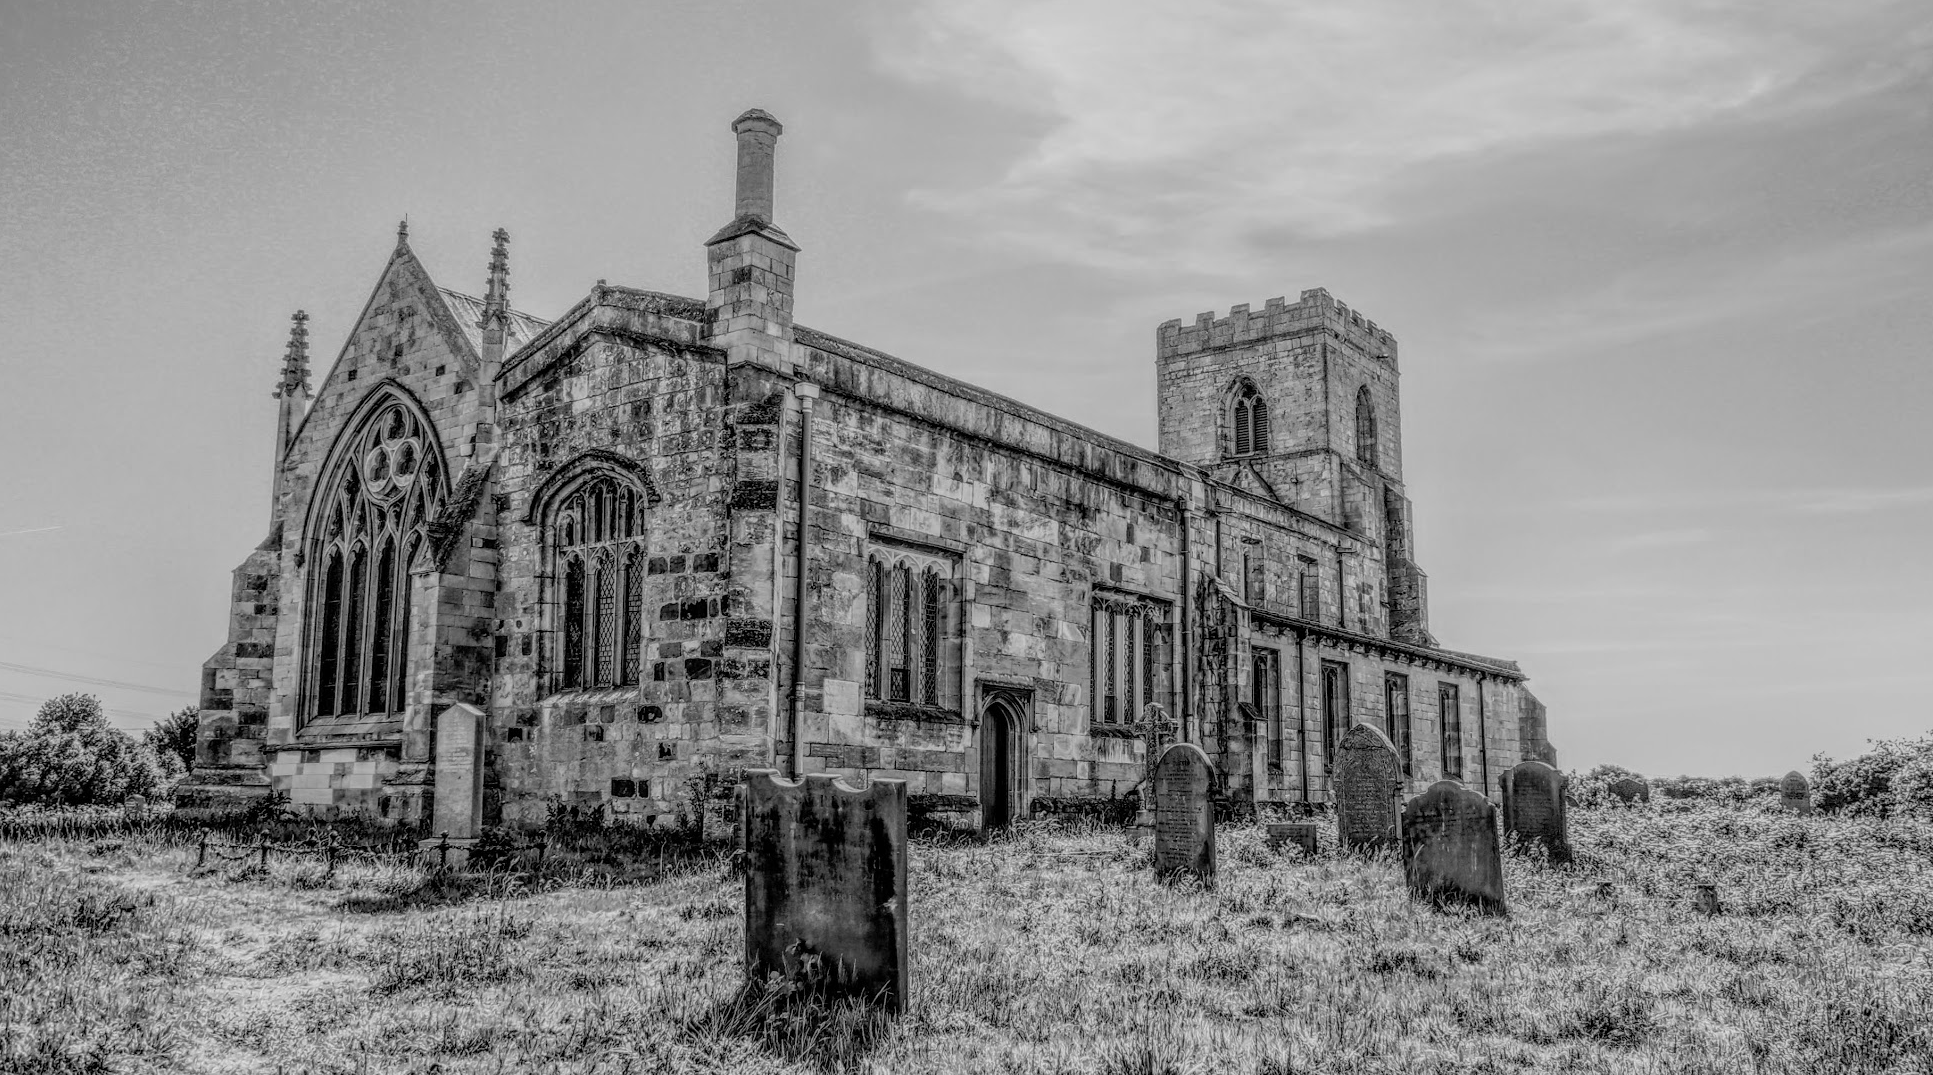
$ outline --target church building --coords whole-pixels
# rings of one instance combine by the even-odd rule
[[[497,231],[481,299],[437,285],[400,229],[396,246],[330,369],[311,390],[306,315],[297,312],[282,370],[269,533],[234,572],[228,640],[204,667],[197,765],[178,802],[203,810],[283,792],[298,809],[426,824],[449,766],[470,764],[486,825],[536,826],[557,806],[600,807],[617,819],[667,826],[746,768],[906,780],[915,808],[966,812],[992,827],[1034,814],[1106,811],[1138,789],[1163,745],[1191,741],[1207,752],[1229,808],[1329,802],[1336,747],[1353,723],[1379,728],[1401,757],[1411,793],[1447,776],[1497,798],[1499,776],[1523,758],[1554,760],[1543,712],[1515,662],[1445,649],[1432,634],[1404,475],[1397,341],[1322,289],[1157,327],[1152,370],[1160,414],[1156,452],[792,320],[800,246],[774,221],[773,172],[780,122],[755,109],[737,118],[736,212],[706,244],[707,282],[697,298],[603,283],[553,321],[511,308],[506,233]],[[438,747],[454,713],[477,732],[473,750]]]

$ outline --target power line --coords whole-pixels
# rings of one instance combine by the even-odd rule
[[[148,713],[103,706],[102,711],[106,714],[129,719],[156,722],[164,718]],[[12,701],[31,705],[37,710],[47,699],[20,693],[0,690],[0,700]],[[20,727],[27,727],[32,721],[13,717],[0,716],[0,723],[10,723]]]
[[[0,660],[0,669],[97,686],[154,693],[175,697],[194,697],[193,692],[63,672]]]

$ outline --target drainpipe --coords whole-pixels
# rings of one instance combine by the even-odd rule
[[[1309,791],[1309,769],[1307,704],[1308,696],[1306,677],[1305,648],[1306,636],[1299,630],[1296,634],[1296,658],[1298,729],[1300,764],[1300,780],[1301,800],[1305,805],[1311,802]]]
[[[803,775],[804,747],[802,736],[804,698],[803,677],[806,665],[806,625],[808,621],[808,584],[807,543],[811,474],[813,423],[813,403],[819,395],[819,387],[809,383],[798,383],[793,387],[800,406],[801,447],[799,452],[796,578],[789,730],[791,741],[791,771],[793,780]]]
[[[1179,738],[1181,742],[1194,742],[1190,733],[1193,713],[1192,676],[1192,593],[1194,577],[1191,542],[1191,515],[1185,493],[1178,503],[1181,523],[1181,611],[1178,649],[1180,696],[1177,708],[1179,720]]]
[[[1487,730],[1485,693],[1485,678],[1480,674],[1476,679],[1478,708],[1480,776],[1482,781],[1483,793],[1487,799],[1490,794],[1487,742]]]

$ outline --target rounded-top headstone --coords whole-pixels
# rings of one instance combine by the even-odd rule
[[[1810,814],[1813,809],[1810,782],[1804,774],[1795,770],[1785,775],[1781,782],[1781,809],[1801,814]]]
[[[1368,724],[1357,723],[1343,736],[1333,770],[1333,792],[1336,806],[1339,842],[1344,849],[1395,847],[1400,839],[1400,798],[1403,782],[1401,757],[1384,733]]]
[[[1160,756],[1154,771],[1154,834],[1153,865],[1157,876],[1166,878],[1182,874],[1194,876],[1205,885],[1213,883],[1216,867],[1213,791],[1214,775],[1206,755],[1192,743],[1170,745]]]
[[[1507,771],[1502,782],[1504,794],[1504,831],[1515,839],[1520,846],[1543,846],[1551,862],[1569,862],[1572,856],[1568,840],[1563,774],[1543,761],[1533,759],[1521,762]]]
[[[1506,913],[1496,809],[1489,799],[1454,780],[1439,781],[1405,805],[1402,817],[1405,874],[1411,894],[1439,906],[1469,905],[1489,915]]]

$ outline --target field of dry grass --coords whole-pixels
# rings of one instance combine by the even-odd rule
[[[721,858],[695,860],[643,882],[446,878],[416,870],[348,864],[326,879],[317,861],[194,869],[194,848],[161,835],[0,842],[0,1072],[561,1072],[786,1071],[1183,1073],[1652,1072],[1933,1073],[1933,824],[1782,817],[1758,810],[1663,803],[1641,809],[1574,812],[1580,865],[1562,872],[1519,857],[1506,864],[1512,914],[1500,920],[1440,914],[1408,901],[1392,862],[1271,854],[1253,825],[1223,826],[1218,888],[1159,885],[1120,831],[1032,826],[993,842],[917,841],[912,849],[912,1001],[906,1017],[891,1025],[853,1012],[791,1017],[732,1003],[740,977],[741,892]],[[1718,882],[1727,910],[1713,919],[1694,913],[1682,898],[1696,881]],[[1614,899],[1597,896],[1598,879],[1615,881]]]

